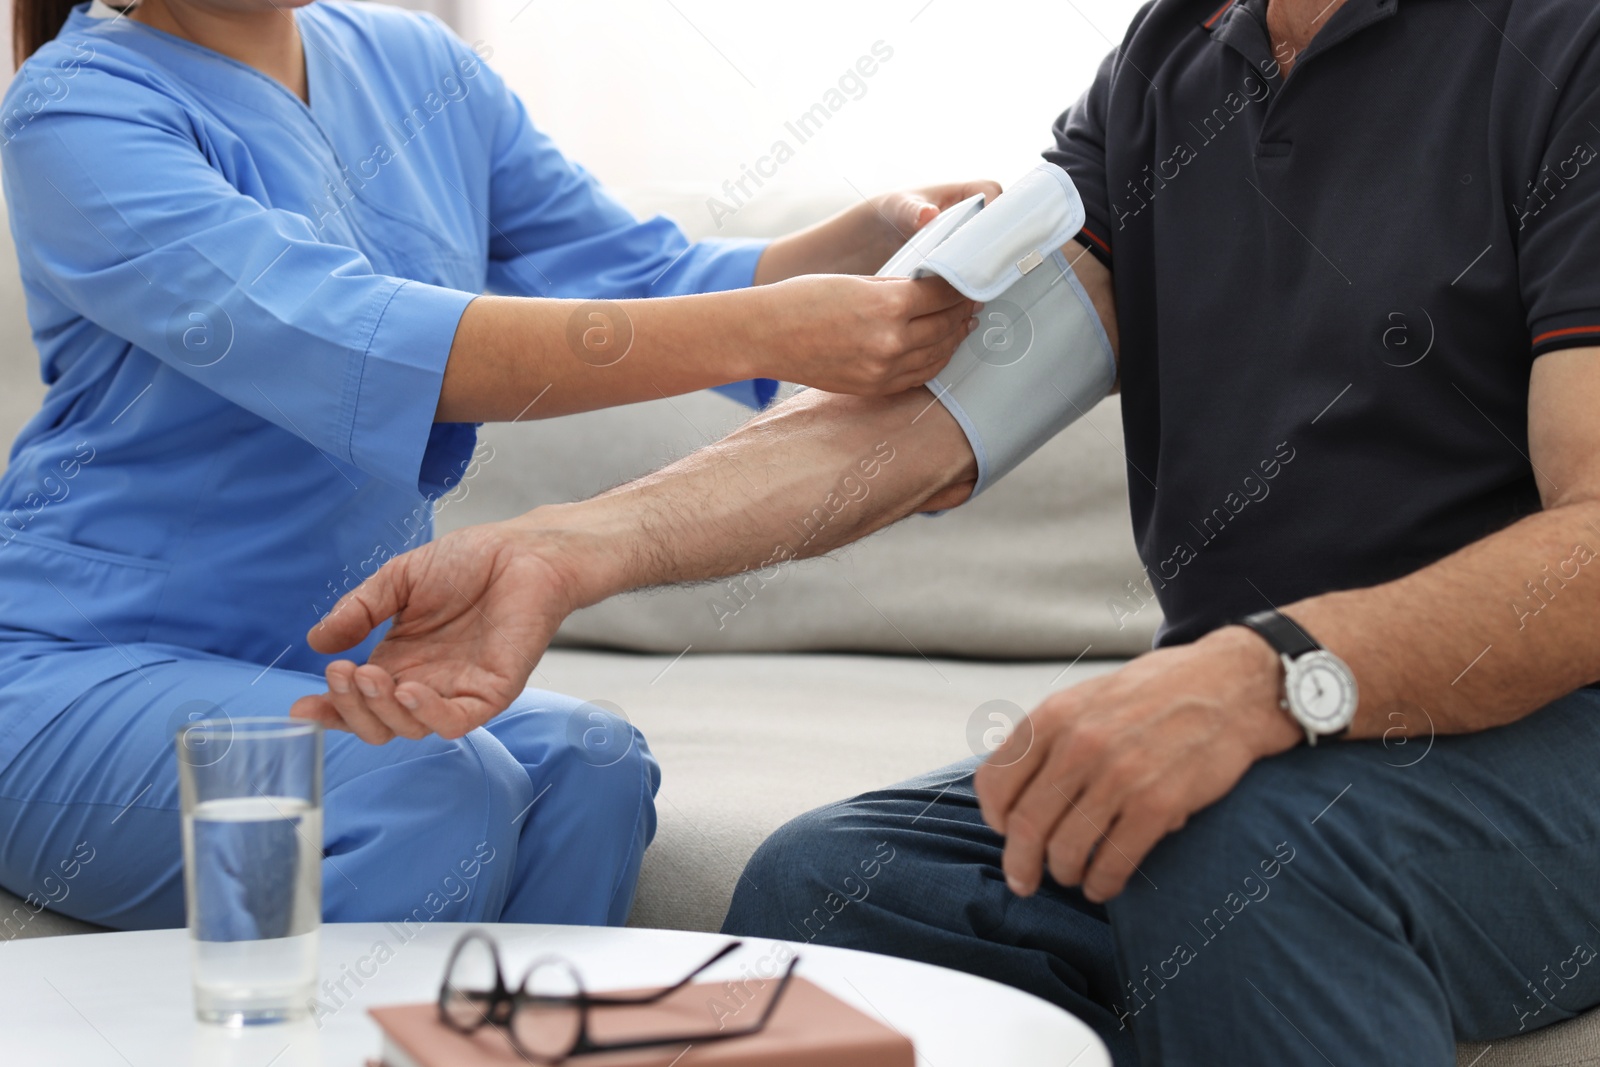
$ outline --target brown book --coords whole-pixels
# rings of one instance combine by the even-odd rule
[[[742,1029],[763,1010],[776,982],[694,983],[656,1005],[594,1008],[589,1013],[591,1038],[601,1043],[683,1035],[684,1040],[647,1049],[582,1055],[568,1060],[565,1067],[733,1067],[915,1067],[915,1054],[910,1039],[804,979],[795,976],[764,1030],[747,1036],[696,1043],[689,1036],[717,1032],[720,1024],[731,1030]],[[441,1023],[436,1004],[373,1008],[370,1013],[385,1033],[382,1067],[529,1067],[501,1030],[487,1025],[468,1037]]]

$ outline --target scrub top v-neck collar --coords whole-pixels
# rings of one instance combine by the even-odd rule
[[[316,115],[315,103],[319,97],[316,87],[321,84],[323,71],[317,67],[323,45],[313,39],[315,31],[310,20],[302,20],[294,10],[286,13],[294,21],[300,34],[306,71],[306,99],[302,100],[282,83],[251,66],[217,51],[135,20],[127,19],[128,23],[164,41],[223,64],[231,66],[262,80],[291,101],[316,127],[324,142],[331,144]],[[109,5],[103,0],[93,0],[84,15],[93,21],[113,23],[126,17],[138,6],[133,4],[120,8]]]
[[[345,69],[356,66],[334,34],[329,34],[316,14],[300,17],[300,10],[315,11],[314,5],[291,13],[300,31],[306,70],[308,104],[275,79],[238,60],[168,32],[125,18],[122,23],[142,41],[181,51],[185,56],[201,60],[198,65],[186,65],[182,77],[214,96],[273,119],[300,142],[323,166],[330,188],[347,188],[349,197],[383,214],[383,208],[370,204],[359,186],[348,184],[349,165],[328,125],[338,125],[342,99],[349,95],[333,79],[342,78],[354,86],[337,62],[343,58]],[[100,0],[86,12],[97,21],[120,13]],[[350,222],[364,240],[373,240],[368,223],[351,213]],[[403,225],[420,229],[438,244],[448,244],[448,239],[408,218]],[[318,107],[325,109],[330,121],[325,123]],[[256,89],[262,84],[268,87],[264,94]]]

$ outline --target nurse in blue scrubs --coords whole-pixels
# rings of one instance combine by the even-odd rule
[[[783,378],[843,393],[893,393],[931,378],[970,327],[971,306],[942,284],[837,276],[874,270],[914,228],[981,185],[890,195],[775,243],[689,241],[667,220],[637,221],[542,135],[494,71],[435,20],[376,5],[265,0],[144,0],[132,10],[15,0],[19,60],[30,55],[0,106],[0,161],[47,398],[15,443],[0,489],[0,885],[77,917],[127,929],[183,923],[174,729],[193,718],[285,714],[297,698],[322,691],[328,660],[303,643],[307,626],[384,561],[431,537],[431,502],[468,473],[478,422],[549,416],[721,385],[760,406]],[[399,738],[373,714],[327,739],[325,914],[329,920],[623,922],[643,851],[653,832],[657,766],[633,728],[563,695],[530,691],[507,712],[461,739]],[[371,682],[345,667],[325,678],[335,696]]]

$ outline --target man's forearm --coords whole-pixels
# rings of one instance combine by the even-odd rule
[[[654,474],[580,504],[541,509],[517,521],[548,543],[554,534],[580,549],[584,564],[571,569],[583,605],[636,587],[715,578],[829,552],[918,511],[942,510],[963,503],[975,485],[978,471],[972,449],[955,418],[923,387],[894,396],[863,399],[811,391],[753,420],[734,434]],[[1115,352],[1118,338],[1111,273],[1076,242],[1063,250],[1100,316]]]
[[[518,519],[460,530],[394,559],[337,604],[307,636],[312,648],[329,654],[353,647],[386,619],[393,623],[364,665],[338,660],[325,668],[330,691],[298,700],[291,713],[354,731],[373,744],[395,737],[462,736],[508,706],[521,690],[561,621],[572,611],[631,588],[708,579],[821,554],[921,509],[954,505],[967,497],[977,477],[976,460],[958,424],[925,387],[876,400],[811,391],[757,418],[725,440],[654,475],[581,503],[538,508]]]
[[[1284,607],[1287,613],[1352,666],[1360,687],[1360,708],[1351,736],[1372,737],[1472,732],[1511,722],[1600,677],[1600,645],[1595,642],[1595,620],[1600,617],[1600,578],[1589,574],[1600,551],[1600,503],[1577,503],[1540,512],[1403,579],[1368,589],[1327,594]]]
[[[1546,508],[1401,580],[1368,589],[1327,594],[1285,608],[1315,637],[1351,664],[1361,690],[1354,736],[1473,732],[1513,721],[1600,677],[1600,646],[1594,639],[1600,611],[1600,575],[1591,574],[1600,544],[1600,438],[1591,413],[1600,399],[1599,349],[1574,349],[1545,355],[1536,360],[1530,382],[1528,453]]]
[[[632,588],[716,578],[819,555],[865,536],[915,512],[955,506],[966,498],[977,478],[976,460],[957,422],[925,388],[885,398],[863,398],[808,392],[754,419],[734,434],[652,475],[584,502],[537,509],[514,522],[545,546],[558,546],[577,603],[587,605]]]

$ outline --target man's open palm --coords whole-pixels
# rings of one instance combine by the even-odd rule
[[[329,692],[297,700],[290,714],[354,732],[368,742],[380,745],[395,736],[458,738],[505,709],[521,692],[555,630],[568,611],[555,570],[535,554],[517,551],[514,540],[495,524],[460,531],[394,559],[341,601],[307,636],[312,648],[325,653],[344,651],[359,643],[387,618],[393,625],[363,667],[341,659],[326,669]]]

